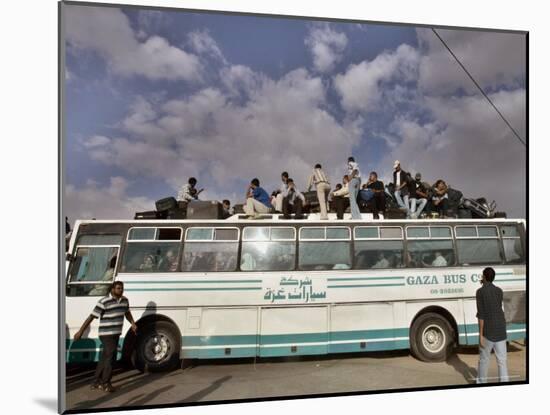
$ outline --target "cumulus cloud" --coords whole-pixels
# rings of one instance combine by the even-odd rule
[[[110,183],[108,187],[101,187],[91,179],[81,188],[71,185],[67,185],[65,189],[65,210],[68,216],[71,221],[78,219],[126,219],[133,218],[136,211],[144,211],[154,209],[154,201],[144,197],[133,197],[128,195],[127,191],[129,184],[125,178],[117,176],[110,178]]]
[[[503,85],[519,87],[525,76],[525,58],[526,50],[525,38],[522,34],[437,29],[439,34],[459,59],[483,88],[493,89]],[[441,42],[430,29],[418,28],[417,36],[422,54],[419,66],[419,85],[427,94],[451,94],[460,89],[464,90],[468,93],[477,93],[476,87],[459,66]]]
[[[203,55],[208,55],[224,63],[227,63],[224,56],[216,41],[212,37],[207,30],[201,30],[192,32],[188,35],[188,39],[191,46],[198,54]]]
[[[104,58],[109,69],[115,74],[128,77],[136,75],[143,76],[153,80],[165,79],[172,80],[199,81],[201,77],[201,65],[198,57],[170,44],[167,40],[159,36],[151,36],[142,41],[138,40],[132,29],[128,18],[120,9],[73,6],[67,6],[65,10],[66,38],[69,44],[76,49],[85,49],[94,51]]]
[[[331,71],[338,62],[342,59],[344,51],[347,45],[348,41],[346,34],[332,29],[328,23],[311,25],[308,35],[305,40],[305,44],[309,49],[310,53],[312,54],[314,67],[317,72],[324,73]]]
[[[280,172],[288,169],[299,185],[303,185],[315,162],[324,163],[326,169],[339,177],[347,155],[358,142],[360,130],[354,122],[340,123],[323,108],[326,104],[326,88],[321,79],[310,75],[305,69],[296,69],[277,81],[264,77],[256,88],[247,91],[248,99],[241,104],[232,101],[229,96],[215,88],[206,88],[190,96],[166,102],[157,106],[159,114],[152,116],[138,117],[140,129],[161,132],[133,139],[122,137],[110,139],[101,146],[92,146],[90,156],[95,160],[108,165],[114,165],[133,175],[148,175],[163,179],[176,189],[192,175],[197,176],[211,193],[206,192],[205,196],[224,194],[224,189],[245,185],[252,177],[259,177],[267,189],[277,186]],[[333,154],[342,154],[342,160],[335,158]],[[127,119],[137,118],[130,114]]]
[[[524,217],[526,210],[525,170],[526,162],[525,149],[482,96],[464,96],[451,98],[441,97],[426,99],[426,105],[433,115],[433,121],[427,122],[401,115],[396,116],[389,129],[389,138],[393,144],[387,154],[380,161],[377,167],[387,182],[391,179],[391,169],[393,160],[400,159],[404,169],[412,173],[421,172],[425,180],[431,182],[441,178],[454,187],[463,191],[466,197],[484,197],[497,201],[499,210],[503,210],[513,217]],[[491,95],[491,99],[509,115],[521,134],[525,134],[525,89],[519,89],[512,91],[501,91]]]
[[[341,105],[347,112],[367,112],[379,110],[382,99],[389,89],[387,84],[391,81],[406,83],[416,79],[419,57],[418,50],[408,45],[402,44],[394,51],[385,51],[372,60],[350,65],[344,74],[337,74],[334,78],[334,85],[341,98]]]

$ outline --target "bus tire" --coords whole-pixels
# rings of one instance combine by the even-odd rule
[[[134,367],[141,372],[159,372],[171,370],[179,366],[180,360],[180,347],[181,340],[176,327],[171,323],[164,321],[158,321],[147,324],[143,327],[139,327],[134,352],[132,356]]]
[[[434,313],[427,313],[419,316],[412,324],[410,337],[411,349],[412,354],[418,359],[425,362],[439,362],[446,361],[453,351],[455,335],[454,330],[448,320],[440,314]]]

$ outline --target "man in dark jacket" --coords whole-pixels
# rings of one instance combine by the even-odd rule
[[[401,209],[409,210],[409,197],[407,185],[407,176],[406,172],[402,170],[399,160],[396,160],[394,163],[393,182],[395,190],[394,195],[398,204]]]
[[[487,377],[491,352],[494,348],[497,361],[499,382],[505,382],[509,381],[507,367],[507,342],[506,323],[502,305],[503,295],[503,290],[494,285],[495,272],[493,268],[488,267],[483,270],[481,282],[483,286],[476,291],[477,315],[479,327],[479,355],[478,376],[477,383],[487,383]]]

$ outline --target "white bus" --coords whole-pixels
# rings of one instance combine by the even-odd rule
[[[174,367],[183,359],[283,356],[409,349],[415,357],[424,361],[443,361],[459,345],[476,345],[478,341],[475,293],[480,286],[480,273],[485,266],[492,266],[496,271],[495,284],[503,288],[508,340],[523,339],[526,334],[526,230],[524,221],[509,219],[369,220],[331,219],[322,221],[314,214],[303,220],[282,220],[275,214],[256,220],[243,220],[236,215],[226,220],[77,221],[70,242],[66,283],[66,362],[98,360],[100,349],[96,321],[77,343],[70,340],[101,296],[106,295],[113,280],[122,281],[138,326],[138,336],[134,336],[126,321],[120,341],[118,357],[130,356],[139,370],[158,371]]]

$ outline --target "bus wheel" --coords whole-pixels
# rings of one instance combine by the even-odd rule
[[[411,329],[411,351],[414,356],[420,360],[427,362],[439,362],[447,360],[451,353],[454,342],[454,331],[447,319],[440,315],[435,313],[427,313],[418,317],[413,323]]]
[[[179,365],[180,357],[180,340],[177,329],[171,323],[164,321],[158,321],[139,328],[135,351],[132,356],[134,365],[140,372],[156,372],[167,371],[173,369]]]

